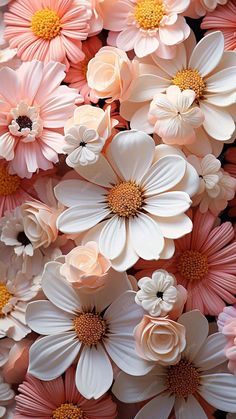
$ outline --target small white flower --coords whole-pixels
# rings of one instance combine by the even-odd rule
[[[171,311],[173,307],[177,300],[177,296],[178,294],[177,289],[175,286],[175,277],[164,270],[159,270],[152,273],[152,278],[146,277],[139,280],[138,284],[140,288],[136,295],[135,300],[137,304],[142,306],[144,310],[147,310],[151,316],[164,316]]]
[[[39,118],[38,109],[34,106],[29,106],[26,102],[22,101],[17,105],[17,107],[12,109],[11,112],[13,118],[11,122],[8,127],[11,134],[17,137],[23,137],[20,141],[26,142],[30,142],[34,141],[36,137],[40,135],[42,131],[42,124]]]
[[[32,244],[29,239],[24,232],[24,228],[23,219],[20,207],[18,207],[12,212],[7,214],[2,218],[1,223],[1,231],[2,231],[0,240],[7,246],[14,248],[14,253],[18,256],[33,256],[34,251]]]

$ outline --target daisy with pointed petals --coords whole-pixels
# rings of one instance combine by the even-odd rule
[[[180,0],[176,1],[166,0],[118,0],[107,11],[104,17],[104,28],[112,31],[108,38],[108,43],[126,51],[134,49],[135,53],[138,57],[143,57],[153,53],[162,58],[173,58],[176,52],[175,48],[176,44],[183,42],[190,34],[190,29],[185,20],[180,14],[184,12],[189,4],[189,0]]]
[[[117,416],[116,404],[112,401],[111,396],[106,394],[97,400],[88,400],[79,393],[75,385],[75,367],[71,366],[65,373],[65,377],[59,377],[49,382],[45,381],[41,381],[27,374],[25,379],[18,389],[19,393],[16,397],[16,402],[15,419],[24,419],[29,418],[31,419],[40,417],[56,419],[63,418],[71,418],[82,419],[86,417],[88,419],[115,419]]]
[[[188,217],[184,214],[191,204],[189,196],[195,193],[198,187],[199,181],[192,166],[187,164],[182,153],[169,146],[160,146],[156,147],[152,138],[143,132],[134,130],[121,132],[114,137],[107,151],[107,160],[101,155],[96,164],[84,167],[77,167],[76,171],[91,182],[76,180],[64,180],[55,189],[55,195],[60,202],[69,208],[59,216],[57,221],[59,230],[68,234],[89,231],[85,234],[84,241],[98,241],[101,254],[110,259],[114,269],[122,271],[130,267],[141,257],[148,260],[163,257],[170,257],[174,249],[173,239],[177,238],[191,231],[192,225]]]
[[[129,291],[131,287],[126,274],[110,270],[109,279],[104,287],[95,293],[83,293],[80,289],[75,289],[60,275],[61,262],[49,262],[45,268],[42,281],[42,288],[49,301],[37,301],[27,306],[27,322],[34,331],[45,336],[34,343],[30,350],[29,373],[39,379],[46,381],[54,379],[64,373],[71,364],[78,359],[75,381],[77,389],[84,397],[97,399],[107,391],[113,382],[113,373],[109,356],[120,369],[135,375],[141,375],[147,373],[153,367],[148,363],[141,360],[136,353],[133,334],[134,328],[143,317],[143,309],[134,303],[135,292]]]
[[[204,400],[217,409],[229,412],[236,412],[235,390],[236,382],[236,377],[228,373],[218,373],[214,369],[225,362],[224,348],[225,340],[224,336],[220,333],[216,333],[212,335],[208,336],[209,328],[207,320],[198,310],[183,314],[177,322],[185,326],[187,343],[180,360],[176,365],[165,367],[156,365],[152,371],[145,376],[141,377],[133,377],[121,372],[118,376],[113,387],[113,392],[118,399],[126,403],[130,403],[142,401],[152,398],[138,413],[134,419],[156,419],[156,411],[161,419],[168,419],[173,407],[174,407],[176,417],[189,418],[190,411],[192,417],[199,419],[208,419],[203,408],[199,402],[199,397]]]
[[[19,57],[24,61],[30,61],[34,59],[47,62],[52,61],[56,61],[61,62],[69,66],[69,62],[76,62],[84,59],[84,54],[82,51],[82,41],[87,38],[89,29],[89,21],[92,13],[89,4],[85,5],[83,0],[16,0],[10,5],[9,10],[4,16],[4,20],[6,27],[4,35],[9,42],[11,48],[17,48]]]
[[[142,269],[137,276],[139,278],[150,275],[153,270],[160,269],[165,269],[169,272],[175,275],[177,282],[187,289],[188,293],[185,309],[187,311],[197,308],[205,315],[217,315],[222,311],[226,304],[224,303],[232,304],[236,302],[234,295],[236,294],[236,263],[235,259],[236,245],[234,229],[231,223],[226,222],[217,227],[217,218],[209,211],[203,214],[198,210],[192,215],[193,227],[192,233],[175,241],[176,251],[171,259],[164,261],[139,261],[136,265],[136,269]]]
[[[15,406],[14,401],[15,392],[12,390],[9,384],[5,383],[2,375],[0,372],[0,418],[3,419],[13,419],[14,409]]]
[[[58,154],[63,152],[63,136],[60,131],[63,127],[67,119],[72,116],[75,108],[75,101],[78,97],[77,92],[64,85],[59,86],[65,76],[63,64],[52,62],[47,64],[37,61],[33,61],[28,63],[24,63],[15,71],[6,67],[0,70],[1,85],[0,86],[0,108],[1,112],[0,125],[0,157],[5,159],[10,162],[9,167],[10,173],[16,174],[21,177],[30,178],[35,171],[39,169],[47,170],[53,167],[53,163],[58,162]]]
[[[131,128],[142,129],[149,133],[153,133],[154,127],[148,121],[148,115],[151,102],[156,94],[165,92],[168,87],[172,85],[176,85],[182,90],[190,89],[194,91],[196,96],[195,103],[201,110],[204,115],[203,127],[207,134],[215,140],[224,142],[231,139],[235,129],[235,123],[231,111],[230,105],[234,104],[236,100],[236,53],[233,53],[229,61],[228,56],[224,51],[224,39],[221,32],[213,32],[204,37],[197,45],[193,35],[182,44],[178,46],[178,50],[174,61],[170,60],[157,59],[153,56],[144,62],[140,61],[140,68],[138,77],[134,81],[130,96],[127,101],[121,104],[121,115],[126,119],[131,121]],[[198,148],[204,147],[206,141],[202,141]]]

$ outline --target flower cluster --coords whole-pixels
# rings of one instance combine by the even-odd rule
[[[0,419],[163,419],[212,419],[225,411],[229,418],[236,415],[236,224],[236,151],[234,144],[236,133],[236,4],[234,0],[0,0]]]

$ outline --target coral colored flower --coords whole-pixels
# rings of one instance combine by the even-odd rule
[[[178,86],[182,90],[190,89],[194,91],[196,95],[195,105],[199,107],[204,115],[203,128],[206,133],[215,140],[223,142],[230,140],[234,133],[235,129],[234,114],[235,108],[230,106],[235,103],[236,97],[236,54],[232,55],[231,60],[226,59],[224,52],[224,39],[221,32],[214,32],[205,36],[197,45],[193,35],[181,45],[177,46],[178,50],[175,60],[157,59],[153,56],[147,58],[144,63],[142,60],[136,60],[139,65],[137,75],[129,91],[129,96],[127,100],[121,104],[121,115],[127,120],[131,120],[131,128],[144,130],[148,133],[153,133],[155,127],[148,122],[148,116],[150,108],[150,104],[156,94],[164,93],[169,86],[174,85]],[[200,149],[209,146],[202,137],[200,145],[196,144]]]
[[[59,217],[57,221],[59,230],[67,234],[76,234],[87,232],[83,238],[84,242],[93,240],[99,242],[99,250],[106,258],[110,259],[113,267],[120,271],[128,269],[141,257],[148,260],[156,259],[173,252],[174,246],[173,239],[184,235],[191,231],[192,225],[188,217],[184,214],[191,204],[190,195],[194,194],[198,188],[199,181],[195,170],[192,166],[187,164],[183,154],[170,146],[155,146],[153,139],[143,132],[133,130],[121,132],[114,137],[107,152],[108,161],[102,154],[95,164],[87,166],[77,166],[76,171],[89,182],[78,180],[66,180],[59,183],[55,189],[55,194],[60,203],[68,207]]]
[[[134,299],[136,293],[130,290],[131,286],[126,274],[113,271],[113,275],[103,288],[96,292],[90,293],[85,293],[80,289],[73,288],[60,274],[61,262],[49,262],[45,267],[42,282],[42,289],[49,301],[35,301],[27,306],[27,323],[39,334],[45,335],[32,345],[30,352],[29,373],[38,379],[51,380],[62,375],[75,360],[78,364],[75,378],[77,390],[86,398],[100,398],[110,387],[113,380],[113,371],[110,359],[121,369],[131,374],[142,375],[150,371],[152,365],[138,357],[135,351],[133,332],[135,326],[141,321],[143,314],[142,308],[136,305]]]
[[[25,338],[17,342],[9,339],[12,343],[11,342],[11,347],[8,353],[7,359],[2,369],[5,381],[9,384],[20,384],[24,379],[26,375],[28,367],[29,361],[29,351],[32,344],[35,340],[37,336],[32,333]],[[1,340],[1,346],[5,340],[5,343],[8,339]]]
[[[87,69],[89,61],[92,59],[102,46],[101,40],[97,37],[91,37],[82,43],[82,51],[84,52],[85,56],[83,60],[76,63],[71,63],[70,67],[67,73],[65,80],[69,85],[71,87],[77,89],[79,93],[83,96],[85,103],[97,103],[99,98],[95,95],[92,89],[88,86],[87,75]]]
[[[186,305],[186,311],[198,308],[203,314],[217,315],[223,310],[225,303],[232,304],[236,301],[234,296],[236,293],[236,263],[235,258],[236,244],[234,230],[232,224],[227,222],[215,227],[216,217],[209,212],[202,215],[198,209],[193,216],[193,228],[192,233],[182,238],[175,240],[176,251],[171,259],[164,261],[139,261],[136,265],[136,269],[142,269],[137,276],[139,278],[150,275],[152,271],[162,268],[175,275],[177,282],[187,289],[188,293]]]
[[[153,53],[160,57],[169,59],[174,57],[176,52],[175,48],[176,44],[183,42],[190,34],[190,29],[185,20],[180,14],[184,12],[189,5],[189,0],[180,0],[176,1],[168,0],[117,0],[108,10],[104,18],[104,28],[112,31],[109,35],[107,43],[111,45],[115,45],[119,48],[126,51],[134,50],[135,54],[139,57],[143,57]]]
[[[61,81],[65,78],[64,65],[52,62],[47,64],[37,61],[33,61],[28,63],[23,63],[20,68],[14,71],[9,68],[1,68],[0,73],[1,82],[0,89],[0,106],[1,114],[0,137],[0,156],[10,162],[9,167],[10,173],[15,173],[21,177],[30,178],[36,170],[41,169],[46,170],[53,167],[53,163],[58,162],[58,153],[62,153],[64,144],[63,137],[61,130],[68,118],[72,116],[75,108],[75,101],[78,97],[76,91],[66,86],[60,86]]]
[[[105,394],[100,398],[96,400],[87,400],[77,391],[75,384],[75,367],[71,366],[66,372],[64,378],[60,377],[50,381],[41,381],[27,374],[25,379],[18,389],[19,393],[16,397],[16,407],[14,419],[31,419],[41,417],[47,419],[70,418],[85,419],[115,419],[117,416],[116,405],[112,400],[111,396]]]
[[[5,383],[1,371],[0,373],[0,418],[3,419],[13,419],[14,407],[14,398],[15,394],[14,392],[9,385],[10,384]]]
[[[178,86],[171,86],[167,88],[166,94],[160,93],[155,96],[150,106],[150,109],[148,117],[150,123],[154,125],[154,132],[159,135],[164,143],[174,145],[182,145],[192,143],[196,141],[196,134],[195,129],[201,126],[204,120],[204,116],[201,110],[197,106],[193,106],[196,96],[195,92],[192,90],[183,90],[182,92]]]
[[[193,199],[193,206],[199,206],[200,211],[203,213],[209,209],[214,215],[218,215],[223,210],[227,207],[228,202],[234,197],[236,189],[236,180],[221,168],[221,162],[214,156],[210,154],[201,159],[193,155],[188,156],[187,160],[195,168],[199,175],[200,184],[199,185],[199,189]]]
[[[235,390],[236,382],[236,377],[228,373],[217,372],[217,368],[222,367],[226,359],[224,353],[225,337],[220,333],[216,333],[208,336],[209,329],[208,320],[196,310],[191,312],[183,314],[180,318],[178,322],[184,326],[186,330],[186,339],[187,343],[186,348],[182,353],[182,359],[175,365],[164,367],[156,364],[152,371],[143,377],[133,377],[122,372],[118,375],[113,386],[112,391],[118,399],[126,403],[131,403],[144,401],[151,398],[139,412],[134,419],[153,418],[153,412],[158,412],[158,417],[162,419],[168,419],[173,407],[175,412],[176,418],[185,418],[194,417],[198,419],[205,419],[213,416],[206,416],[205,401],[217,409],[229,412],[236,412]]]
[[[69,65],[69,62],[77,62],[84,59],[84,54],[82,51],[82,41],[87,38],[89,29],[89,20],[91,16],[91,10],[89,6],[84,4],[84,0],[16,0],[9,6],[9,12],[5,13],[4,20],[6,27],[4,36],[9,42],[11,48],[17,48],[19,57],[24,61],[30,61],[34,59],[47,62],[52,61],[57,61]]]
[[[229,1],[226,5],[222,6],[218,6],[217,9],[212,12],[207,14],[204,18],[201,24],[201,29],[215,30],[219,30],[223,33],[225,44],[225,50],[236,50],[236,35],[235,31],[236,23],[236,6],[235,1]]]
[[[187,16],[194,18],[198,18],[203,16],[208,12],[212,12],[218,7],[216,6],[221,7],[218,5],[225,5],[229,1],[227,0],[190,0],[190,4],[188,8],[185,12],[184,14]]]

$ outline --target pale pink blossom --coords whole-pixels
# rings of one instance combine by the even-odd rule
[[[218,323],[219,330],[226,338],[227,342],[225,348],[225,354],[228,361],[228,369],[232,374],[236,375],[236,305],[230,306],[224,308],[223,312],[219,314],[217,323]]]
[[[190,0],[190,4],[188,8],[185,12],[184,14],[187,16],[194,18],[198,18],[205,15],[207,12],[211,12],[215,10],[216,9],[218,5],[224,5],[229,1],[227,0]]]

